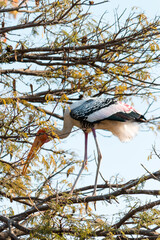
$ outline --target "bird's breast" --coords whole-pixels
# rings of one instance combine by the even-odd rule
[[[81,121],[81,127],[84,131],[88,132],[92,131],[91,130],[94,126],[94,124],[90,122],[85,121]]]
[[[94,123],[89,122],[82,120],[84,121],[80,121],[73,119],[72,118],[73,125],[81,129],[86,132],[90,132],[93,127],[94,127]]]

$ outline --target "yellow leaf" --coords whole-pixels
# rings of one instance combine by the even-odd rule
[[[62,159],[61,162],[62,165],[65,165],[66,164],[66,160],[64,159]]]
[[[155,45],[154,44],[150,44],[150,50],[154,52],[155,52]]]
[[[88,96],[91,96],[92,93],[91,90],[88,90]]]
[[[55,68],[52,66],[50,66],[48,67],[54,70]]]
[[[157,130],[160,130],[160,125],[158,125],[157,128]]]
[[[16,17],[18,12],[16,11],[12,11],[10,12],[13,16],[15,20]]]
[[[52,165],[56,166],[56,163],[54,158],[51,154],[50,159],[50,164],[54,164]]]
[[[67,178],[70,174],[71,172],[72,174],[75,168],[74,166],[73,166],[69,168],[67,172]]]

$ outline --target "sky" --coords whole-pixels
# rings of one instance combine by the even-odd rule
[[[100,15],[105,11],[107,11],[109,14],[109,18],[112,18],[113,11],[114,13],[117,8],[119,12],[123,12],[125,8],[129,12],[134,7],[139,8],[141,12],[144,12],[148,17],[153,18],[155,17],[155,15],[159,16],[160,12],[160,5],[158,0],[151,0],[153,1],[145,0],[119,0],[121,1],[115,0],[109,0],[107,4],[106,2],[104,6],[100,5],[95,6],[93,10],[95,13],[95,15]]]

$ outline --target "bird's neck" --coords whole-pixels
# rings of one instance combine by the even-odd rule
[[[64,117],[63,128],[60,130],[56,128],[54,129],[54,133],[61,139],[66,138],[71,132],[73,125],[72,120],[69,114],[69,111],[67,111],[64,115]]]

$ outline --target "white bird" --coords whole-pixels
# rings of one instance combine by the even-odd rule
[[[144,116],[137,112],[133,107],[121,102],[114,99],[108,98],[91,98],[89,99],[81,100],[73,104],[65,111],[64,116],[64,122],[62,130],[54,128],[54,137],[49,129],[40,129],[37,133],[37,135],[34,141],[31,149],[27,157],[26,163],[23,168],[23,174],[25,174],[30,161],[34,158],[35,155],[38,150],[44,143],[48,142],[57,135],[61,139],[66,138],[71,132],[73,125],[83,130],[85,137],[85,141],[84,160],[82,166],[78,175],[74,183],[70,192],[72,194],[76,184],[81,174],[87,163],[87,153],[88,133],[92,131],[95,142],[98,155],[98,162],[95,181],[94,190],[93,195],[96,195],[97,182],[100,164],[102,157],[99,146],[97,140],[96,133],[95,129],[102,129],[107,130],[113,133],[113,135],[117,136],[122,142],[126,142],[130,140],[137,134],[139,127],[139,123],[145,122]]]

